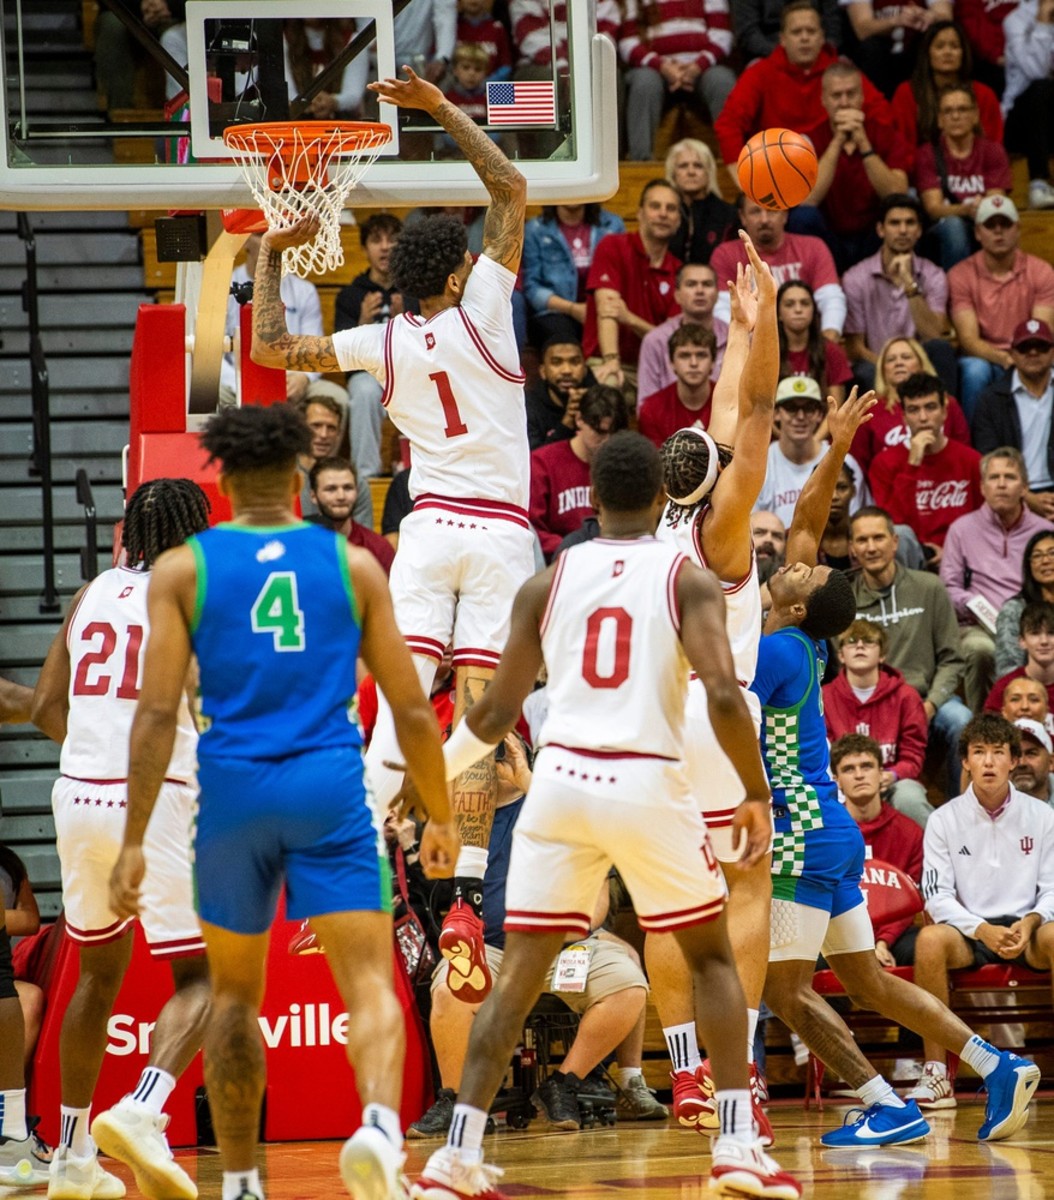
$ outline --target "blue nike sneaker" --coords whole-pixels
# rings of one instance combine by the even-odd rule
[[[865,1110],[851,1108],[842,1127],[828,1132],[821,1137],[822,1144],[829,1147],[879,1146],[912,1142],[923,1139],[930,1131],[930,1127],[914,1101],[908,1101],[902,1107],[876,1104]]]
[[[996,1141],[1011,1137],[1026,1121],[1030,1101],[1040,1082],[1041,1072],[1036,1064],[1006,1051],[1000,1053],[1000,1062],[995,1071],[985,1079],[984,1084],[988,1094],[985,1119],[978,1133],[979,1141]]]

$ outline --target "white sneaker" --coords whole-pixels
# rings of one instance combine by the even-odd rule
[[[49,1171],[48,1200],[121,1200],[126,1194],[125,1185],[120,1179],[102,1169],[98,1164],[96,1148],[93,1144],[88,1155],[81,1157],[75,1156],[68,1147],[56,1147]]]
[[[41,1158],[38,1143],[31,1130],[25,1139],[0,1138],[0,1187],[22,1188],[40,1186],[48,1182],[48,1163],[46,1159]]]
[[[1054,208],[1054,186],[1046,180],[1032,180],[1029,185],[1029,208],[1033,210],[1041,210]]]
[[[922,1075],[915,1087],[905,1093],[905,1099],[915,1101],[921,1109],[933,1110],[955,1108],[957,1104],[953,1087],[942,1064],[927,1062],[924,1067]]]
[[[340,1153],[339,1163],[341,1175],[348,1192],[356,1200],[404,1200],[408,1195],[407,1186],[400,1172],[405,1158],[404,1153],[393,1145],[381,1129],[371,1126],[363,1126],[345,1142]]]
[[[196,1200],[198,1192],[195,1184],[174,1160],[164,1132],[169,1122],[168,1115],[156,1116],[142,1105],[125,1096],[116,1106],[99,1114],[91,1124],[91,1133],[94,1140],[104,1153],[128,1165],[133,1171],[138,1188],[148,1200]]]
[[[445,1146],[431,1154],[424,1171],[412,1187],[411,1194],[414,1200],[510,1200],[505,1194],[498,1191],[494,1185],[503,1173],[500,1169],[481,1162],[475,1163],[463,1162],[457,1150]]]
[[[767,1198],[765,1200],[797,1200],[802,1194],[801,1184],[790,1174],[782,1170],[776,1160],[765,1154],[760,1139],[750,1144],[725,1135],[714,1140],[709,1188],[718,1194],[740,1198],[744,1196]]]

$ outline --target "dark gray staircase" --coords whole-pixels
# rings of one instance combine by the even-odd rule
[[[14,213],[0,212],[0,642],[0,674],[33,685],[71,597],[82,583],[80,549],[85,543],[84,516],[73,489],[76,472],[84,468],[93,486],[99,521],[100,569],[109,565],[113,525],[123,510],[121,453],[128,439],[128,365],[137,308],[154,299],[144,286],[138,238],[125,213],[54,211],[29,215],[37,246],[40,330],[49,381],[55,581],[61,611],[41,611],[45,586],[41,486],[32,464],[33,438],[29,320],[25,307],[26,256]],[[60,905],[59,876],[49,795],[57,773],[58,747],[26,726],[2,726],[0,732],[0,837],[25,860],[44,915],[55,915]],[[23,4],[26,59],[33,66],[25,100],[32,119],[98,120],[90,58],[82,43],[79,0],[34,0]]]

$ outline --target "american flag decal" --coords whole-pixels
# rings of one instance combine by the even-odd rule
[[[538,125],[555,123],[555,90],[553,81],[541,82],[487,82],[487,122],[492,125]]]

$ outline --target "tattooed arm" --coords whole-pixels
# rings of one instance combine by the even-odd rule
[[[263,236],[254,280],[251,359],[259,365],[290,371],[332,373],[341,371],[334,349],[332,337],[290,334],[287,327],[284,305],[280,293],[282,273],[282,253],[286,247],[302,244],[318,233],[318,222],[316,217],[304,217],[288,228],[268,230]]]
[[[382,99],[401,107],[421,109],[432,115],[454,139],[486,187],[491,197],[484,224],[484,253],[512,272],[518,271],[523,246],[526,199],[526,180],[490,137],[458,108],[446,100],[439,89],[419,77],[408,67],[403,67],[407,80],[388,79],[367,85]]]

